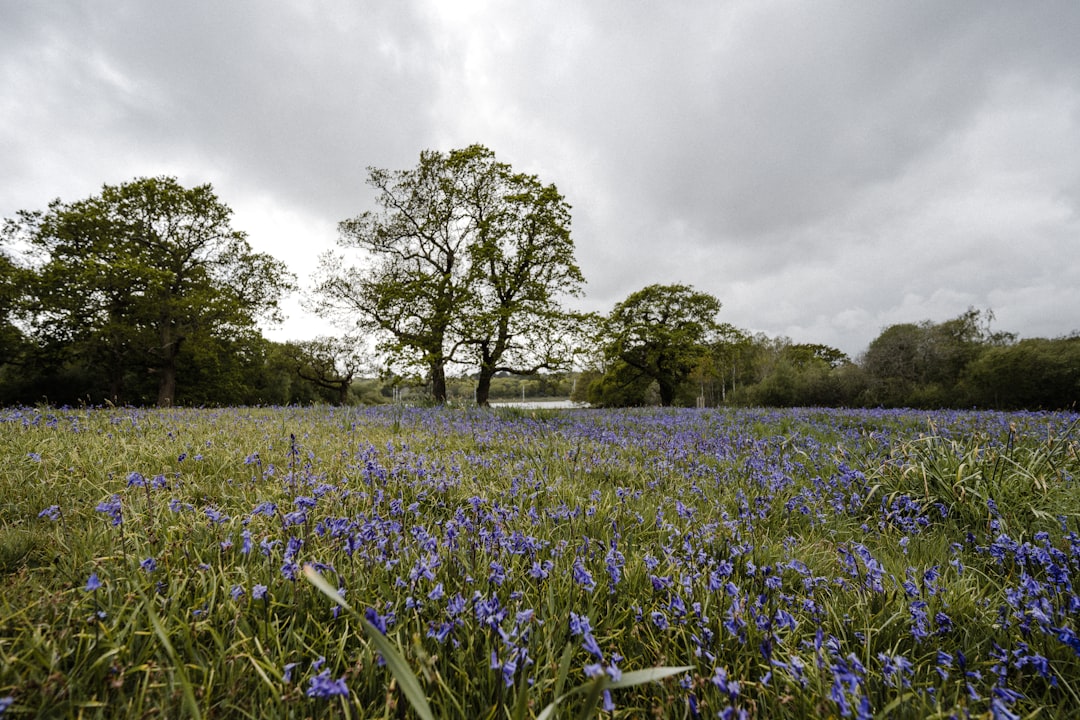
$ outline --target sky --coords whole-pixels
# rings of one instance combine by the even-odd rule
[[[322,251],[336,249],[337,223],[375,206],[367,168],[415,168],[421,152],[485,144],[502,161],[556,185],[572,206],[576,258],[588,282],[577,308],[602,312],[647,284],[685,283],[717,297],[724,304],[718,319],[748,331],[837,347],[856,358],[884,328],[900,322],[945,321],[973,307],[994,312],[994,328],[1029,337],[1057,337],[1080,329],[1080,3],[1073,2],[702,0],[637,1],[331,0],[102,0],[98,2],[0,0],[0,217],[87,197],[137,177],[170,175],[189,187],[210,182],[254,247],[284,261],[308,287]],[[286,302],[287,321],[265,333],[277,341],[338,332],[304,311],[298,294]]]

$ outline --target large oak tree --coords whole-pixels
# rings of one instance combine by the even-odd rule
[[[658,386],[661,405],[669,406],[673,403],[678,386],[687,379],[698,364],[709,352],[709,345],[721,328],[716,318],[721,306],[715,297],[682,284],[666,285],[653,284],[633,293],[615,306],[605,323],[605,343],[603,353],[608,365],[604,381],[609,385],[628,386],[654,380]]]
[[[81,361],[103,366],[110,378],[109,399],[123,400],[123,378],[134,368],[156,375],[158,404],[165,407],[175,402],[180,352],[184,344],[214,337],[233,339],[246,334],[258,335],[256,323],[259,318],[277,319],[280,296],[292,287],[292,277],[283,264],[266,254],[254,252],[243,233],[231,227],[231,210],[217,198],[209,184],[185,189],[173,177],[141,178],[116,186],[105,185],[99,195],[74,202],[53,201],[46,211],[22,212],[5,226],[5,233],[29,244],[37,252],[35,326],[40,341],[78,356]]]
[[[555,371],[567,369],[584,318],[567,310],[560,301],[565,297],[579,295],[585,280],[574,259],[574,245],[570,233],[570,208],[554,185],[543,185],[536,176],[513,173],[507,165],[495,162],[491,152],[475,147],[488,169],[483,180],[465,200],[466,212],[476,220],[477,236],[469,246],[471,304],[462,319],[464,349],[478,370],[476,397],[478,405],[487,405],[492,379],[498,371],[528,376],[544,370]]]
[[[340,223],[340,246],[360,252],[362,264],[348,265],[341,253],[324,255],[313,304],[319,312],[342,317],[358,329],[375,333],[381,354],[392,371],[422,371],[431,384],[434,401],[445,403],[447,366],[457,363],[478,369],[477,402],[485,405],[491,378],[497,371],[528,373],[564,367],[571,355],[568,340],[575,316],[564,309],[560,298],[578,293],[584,280],[573,259],[569,206],[553,185],[543,185],[535,176],[516,173],[482,145],[447,152],[424,151],[416,168],[397,171],[370,168],[368,182],[377,192],[377,209]]]

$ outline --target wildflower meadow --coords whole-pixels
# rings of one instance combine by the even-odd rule
[[[1080,447],[1077,414],[847,410],[472,410],[387,407],[370,408],[100,409],[25,408],[0,410],[0,717],[397,718],[534,718],[599,716],[623,718],[1011,718],[1080,716],[1080,597],[1071,580],[1080,572]]]

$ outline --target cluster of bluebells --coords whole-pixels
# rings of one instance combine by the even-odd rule
[[[321,656],[311,662],[310,669],[311,674],[308,679],[308,686],[305,691],[305,695],[310,698],[321,698],[346,697],[350,694],[344,677],[333,678],[329,669],[323,667],[326,662],[325,656]],[[284,683],[291,684],[294,680],[293,674],[300,663],[296,662],[288,662],[283,666],[282,677]]]
[[[183,493],[185,475],[128,473],[126,487],[95,506],[111,526],[139,528],[148,493],[189,530],[202,565],[180,561],[180,550],[140,546],[129,561],[143,582],[167,591],[186,573],[215,571],[229,578],[218,598],[191,600],[195,617],[212,619],[223,602],[231,619],[245,612],[259,618],[291,612],[288,599],[308,590],[301,579],[305,564],[338,579],[341,594],[363,599],[363,615],[376,630],[399,641],[415,636],[447,664],[484,662],[479,674],[506,689],[536,683],[540,649],[572,642],[577,679],[623,678],[623,671],[664,663],[695,666],[680,683],[663,686],[674,714],[743,719],[786,698],[840,717],[870,718],[904,694],[951,713],[1007,717],[1067,699],[1061,678],[1080,667],[1080,602],[1071,579],[1080,569],[1080,543],[1074,523],[1014,538],[992,522],[961,537],[938,537],[949,525],[949,509],[912,492],[883,493],[870,478],[871,461],[889,462],[889,447],[910,417],[891,412],[804,411],[568,413],[541,426],[480,414],[372,409],[348,416],[354,430],[402,422],[412,431],[382,447],[360,440],[329,462],[296,435],[244,456],[243,493]],[[293,684],[311,698],[348,697],[351,687],[320,658]],[[934,422],[959,434],[975,423],[1004,423],[998,416],[941,415]],[[838,445],[864,443],[870,425],[885,428],[872,437],[874,447],[858,456],[837,456]],[[783,436],[754,436],[745,429],[779,420],[788,428]],[[952,588],[962,579],[964,588],[980,587],[975,609]],[[38,515],[44,521],[64,518],[60,505],[50,505]],[[602,708],[615,709],[620,691],[603,693]],[[96,599],[101,583],[95,572],[83,588]],[[336,605],[321,621],[345,628]],[[478,449],[453,449],[455,436],[469,437]],[[303,670],[288,662],[281,676],[287,684]],[[926,547],[947,547],[948,556],[927,558]],[[873,624],[888,621],[887,644]],[[1001,510],[988,503],[987,517],[996,518]],[[120,573],[108,572],[111,591]]]
[[[569,618],[569,628],[571,637],[581,637],[581,646],[587,654],[589,660],[583,669],[585,677],[595,678],[601,675],[607,675],[613,682],[622,679],[622,672],[618,664],[623,658],[615,652],[606,663],[604,653],[593,633],[591,623],[588,617],[571,612]],[[602,693],[601,708],[606,711],[611,711],[615,708],[610,689],[604,689]]]
[[[323,671],[311,677],[309,681],[310,684],[305,693],[308,697],[317,698],[327,698],[337,696],[347,696],[349,693],[344,678],[332,679],[329,670],[323,670]]]
[[[96,511],[108,515],[110,521],[113,526],[120,526],[123,521],[123,515],[122,500],[120,495],[114,494],[110,499],[101,502],[95,507]]]

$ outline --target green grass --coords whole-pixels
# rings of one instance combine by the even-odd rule
[[[1072,584],[1080,567],[1080,496],[1075,415],[822,411],[477,411],[385,407],[376,409],[84,410],[21,409],[0,416],[0,698],[11,698],[3,717],[428,717],[464,718],[613,717],[714,717],[725,709],[760,717],[855,716],[861,702],[877,717],[985,716],[996,696],[1021,716],[1079,714],[1078,601]],[[910,670],[891,672],[895,656],[911,664]],[[592,628],[583,634],[572,618],[585,618]],[[105,505],[119,502],[118,524]],[[92,572],[102,586],[87,590]]]

